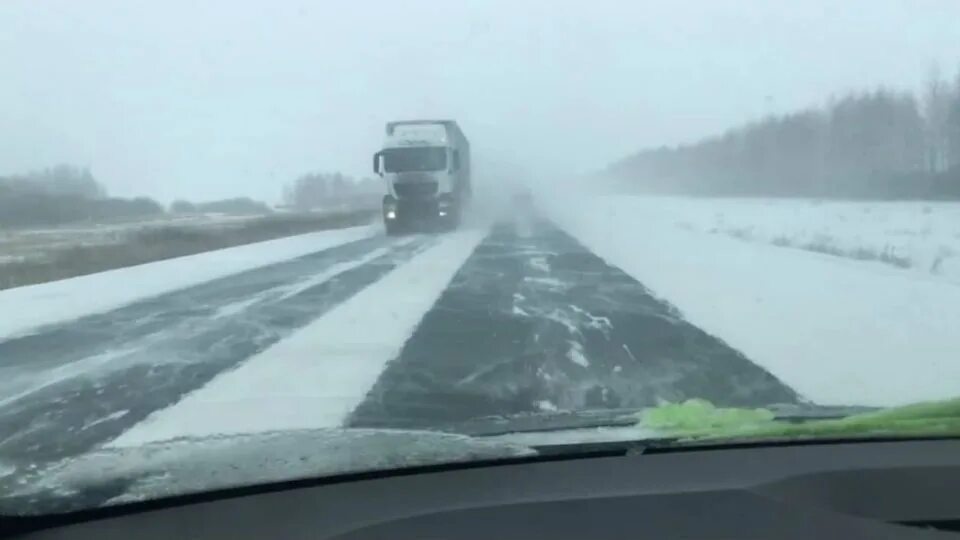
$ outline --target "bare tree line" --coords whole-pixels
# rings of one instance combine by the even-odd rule
[[[378,179],[372,178],[355,179],[337,172],[331,173],[313,172],[302,175],[284,188],[283,199],[286,206],[299,210],[327,209],[341,207],[362,208],[375,206],[382,194],[383,189]]]
[[[160,217],[166,214],[199,214],[262,215],[271,213],[272,209],[265,203],[242,197],[205,202],[175,201],[167,208],[150,197],[121,198],[109,196],[107,190],[87,168],[62,164],[53,167],[24,174],[0,177],[0,227],[28,227],[86,223],[99,223]]]
[[[149,197],[123,198],[110,197],[106,189],[87,168],[62,164],[53,167],[23,174],[0,177],[0,226],[21,227],[134,219],[172,214],[197,214],[266,215],[274,210],[266,203],[245,197],[239,197],[201,202],[180,199],[173,201],[167,208]],[[283,189],[283,201],[286,206],[295,210],[351,210],[377,207],[383,188],[377,178],[367,178],[356,180],[340,173],[314,173],[303,174]]]
[[[922,96],[882,88],[834,99],[825,106],[780,116],[771,116],[690,145],[644,150],[614,165],[608,170],[618,181],[619,186],[634,190],[681,194],[953,199],[960,198],[960,76],[959,72],[953,81],[945,81],[937,74],[932,75]]]
[[[94,178],[89,169],[63,164],[51,168],[20,175],[0,177],[0,227],[25,227],[131,219],[160,215],[164,213],[163,207],[153,199],[142,197],[130,199],[108,197],[106,188]]]

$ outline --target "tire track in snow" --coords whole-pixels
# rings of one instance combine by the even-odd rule
[[[247,273],[150,300],[114,312],[76,321],[80,328],[56,327],[49,339],[83,335],[76,357],[71,357],[63,346],[59,356],[65,362],[38,375],[37,384],[6,400],[0,408],[0,458],[6,462],[25,463],[45,462],[76,455],[116,436],[152,412],[176,402],[180,397],[295,331],[374,282],[436,241],[428,236],[397,239],[367,240]],[[5,363],[11,350],[26,354],[32,350],[21,344],[0,344],[0,355]],[[91,336],[101,337],[105,349],[91,356],[88,352],[96,341]],[[145,325],[137,317],[146,315],[154,321]],[[25,364],[27,359],[14,357],[12,364]],[[116,328],[118,336],[108,336],[111,327]],[[155,327],[155,320],[167,322]]]
[[[394,358],[423,317],[447,287],[455,274],[487,232],[480,227],[443,235],[436,244],[293,334],[165,409],[156,412],[107,445],[113,447],[135,446],[180,437],[207,437],[225,434],[340,427],[353,409],[361,402],[389,361]]]
[[[123,346],[131,341],[166,331],[190,318],[201,319],[215,315],[218,311],[238,302],[248,301],[271,291],[311,277],[320,269],[340,261],[354,259],[389,243],[384,237],[374,237],[356,241],[286,261],[257,268],[139,301],[110,311],[88,315],[75,320],[42,328],[27,335],[0,340],[0,379],[8,383],[16,374],[15,369],[22,368],[35,371],[41,368],[54,367]],[[11,395],[11,389],[0,385],[0,395]]]
[[[687,323],[673,307],[651,295],[643,285],[615,267],[610,266],[559,229],[545,222],[521,225],[501,224],[476,250],[406,344],[399,356],[391,362],[363,403],[354,410],[347,425],[355,427],[437,428],[479,417],[541,411],[641,407],[698,397],[726,406],[755,406],[798,402],[796,393],[720,340]]]

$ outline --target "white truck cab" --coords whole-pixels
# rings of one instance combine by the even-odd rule
[[[471,195],[469,144],[456,122],[449,120],[414,120],[387,123],[383,148],[373,156],[373,170],[385,179],[387,188],[383,201],[383,219],[389,235],[417,225],[441,225],[451,229],[458,225],[463,210]]]

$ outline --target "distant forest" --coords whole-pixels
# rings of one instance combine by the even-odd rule
[[[168,215],[222,214],[233,215],[265,215],[275,211],[268,204],[245,197],[199,202],[184,200],[175,200],[167,207],[148,197],[120,198],[109,196],[106,189],[88,169],[66,164],[24,174],[0,177],[0,227],[28,227],[61,225],[79,223],[100,223],[146,219]],[[309,173],[300,176],[282,189],[285,209],[298,211],[367,209],[378,207],[382,189],[379,179],[354,179],[339,173]]]
[[[618,189],[660,193],[735,196],[789,196],[884,199],[960,199],[960,76],[960,72],[951,82],[937,75],[932,76],[921,95],[882,89],[849,95],[831,100],[827,105],[781,116],[771,116],[689,145],[644,150],[611,166],[606,172],[615,179]]]
[[[110,197],[102,184],[96,180],[88,169],[64,164],[50,168],[19,175],[0,177],[0,227],[23,227],[46,226],[80,223],[98,223],[145,219],[162,216],[169,213],[178,214],[202,213],[245,214],[263,214],[272,212],[268,205],[246,198],[238,198],[200,203],[176,201],[168,210],[155,200],[146,197],[126,198]]]
[[[340,207],[365,208],[377,208],[384,189],[379,178],[367,178],[357,179],[338,173],[313,172],[302,175],[283,188],[283,201],[288,208],[299,210],[309,210]]]

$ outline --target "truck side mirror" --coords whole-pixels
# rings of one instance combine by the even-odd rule
[[[379,175],[380,174],[379,165],[380,157],[382,153],[383,152],[376,152],[373,156],[373,172]]]
[[[458,150],[454,150],[452,153],[452,158],[451,171],[456,171],[460,169],[460,156]]]

